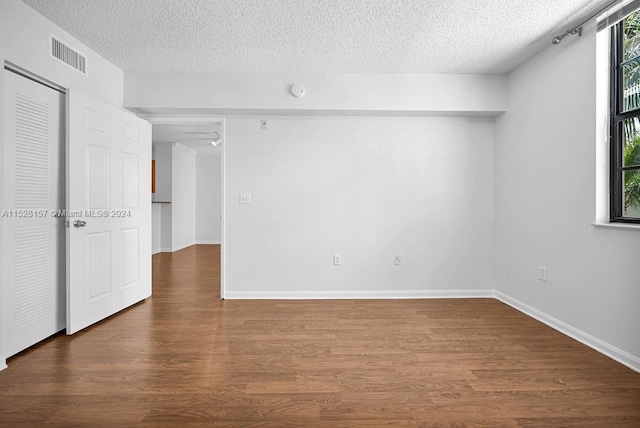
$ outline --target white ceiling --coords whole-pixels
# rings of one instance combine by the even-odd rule
[[[549,43],[555,33],[560,33],[611,0],[200,0],[22,0],[125,71],[281,72],[384,73],[499,73],[508,71]]]
[[[214,132],[221,132],[221,128],[220,124],[194,124],[185,123],[183,124],[154,124],[152,127],[152,140],[154,144],[161,143],[180,143],[196,151],[200,154],[208,154],[215,155],[221,153],[221,145],[214,147],[211,143]]]

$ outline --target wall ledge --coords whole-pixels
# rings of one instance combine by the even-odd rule
[[[621,223],[601,222],[596,222],[591,225],[597,228],[604,228],[624,230],[633,230],[640,231],[640,224]]]

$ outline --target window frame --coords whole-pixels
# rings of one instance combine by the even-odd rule
[[[625,18],[611,27],[610,68],[610,174],[610,222],[617,223],[623,223],[640,224],[640,218],[624,216],[624,186],[623,179],[624,171],[640,169],[636,167],[625,167],[623,159],[624,147],[624,132],[622,128],[625,120],[636,118],[640,121],[640,107],[626,111],[623,107],[624,95],[624,61],[619,61],[624,58],[623,45],[623,29]]]

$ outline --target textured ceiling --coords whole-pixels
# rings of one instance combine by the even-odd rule
[[[553,33],[565,31],[568,26],[611,0],[603,0],[22,0],[125,71],[286,72],[353,73],[480,73],[508,71],[549,43]]]
[[[206,153],[213,154],[221,152],[221,145],[214,147],[211,143],[212,138],[215,131],[221,132],[221,126],[218,124],[186,124],[154,124],[152,127],[152,139],[153,143],[180,143],[200,153]]]

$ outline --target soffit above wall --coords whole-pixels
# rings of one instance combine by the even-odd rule
[[[193,114],[206,116],[247,114],[346,115],[391,115],[414,116],[450,115],[493,116],[505,111],[507,106],[507,79],[505,75],[417,74],[322,74],[226,73],[137,73],[125,73],[125,107],[140,114]],[[306,88],[306,95],[300,98],[293,96],[290,91],[291,85],[297,78]]]
[[[566,31],[568,26],[606,4],[608,0],[458,0],[436,1],[414,0],[339,0],[219,1],[197,0],[22,0],[125,71],[156,71],[345,73],[505,73],[549,43],[554,33]]]

